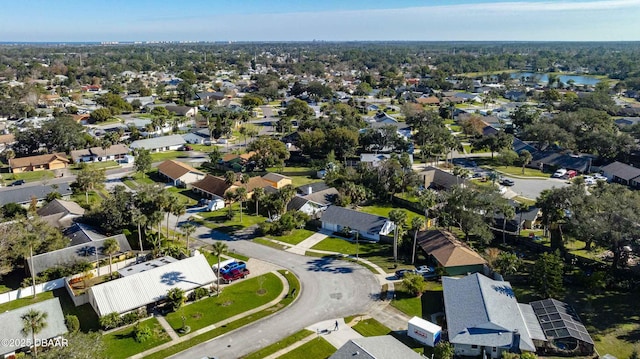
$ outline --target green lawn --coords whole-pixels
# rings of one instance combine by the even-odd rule
[[[276,167],[267,168],[267,171],[281,174],[292,178],[292,185],[295,187],[299,187],[304,185],[321,181],[321,179],[316,179],[315,176],[316,171],[310,168],[306,167],[286,167],[282,168]]]
[[[173,187],[168,187],[167,190],[171,193],[175,194],[180,202],[186,203],[189,206],[194,205],[198,203],[198,200],[193,192],[189,189]]]
[[[270,315],[286,307],[293,302],[294,297],[288,296],[274,306],[266,309],[254,314],[249,315],[223,326],[202,334],[183,342],[145,357],[151,359],[158,359],[165,358],[174,354],[190,348],[196,345],[254,322]],[[282,270],[278,271],[287,278],[290,288],[295,288],[299,293],[300,289],[300,284],[297,278],[291,273],[287,271]]]
[[[295,245],[303,241],[315,232],[304,229],[295,229],[288,235],[278,236],[272,235],[268,236],[268,238]]]
[[[262,349],[250,354],[246,356],[240,357],[243,359],[260,359],[264,358],[285,348],[290,346],[295,343],[307,337],[314,332],[307,330],[302,330],[296,333]]]
[[[10,184],[11,181],[19,180],[23,180],[27,182],[39,181],[54,178],[55,176],[54,172],[49,170],[43,171],[34,171],[19,173],[2,173],[2,180],[8,182],[5,184]]]
[[[182,316],[186,316],[186,325],[190,326],[192,331],[211,325],[233,316],[263,305],[276,298],[282,291],[283,287],[279,278],[275,274],[269,273],[263,276],[255,277],[226,287],[218,297],[210,297],[182,307],[177,311],[167,315],[167,320],[172,327],[177,330],[182,327]],[[265,278],[262,288],[267,292],[261,295],[257,293],[260,288],[259,277]]]
[[[276,243],[267,239],[261,238],[255,238],[254,237],[253,242],[257,243],[270,247],[281,250],[285,250],[287,247],[278,243]]]
[[[66,314],[74,315],[78,317],[80,323],[80,327],[83,332],[93,331],[97,331],[100,329],[98,317],[94,310],[89,303],[76,307],[65,288],[61,288],[53,291],[53,295],[59,298],[63,312]]]
[[[385,217],[389,218],[389,212],[394,209],[401,209],[407,214],[406,223],[410,223],[414,217],[423,217],[423,216],[412,211],[402,208],[395,207],[389,204],[377,204],[375,205],[360,207],[359,211]]]
[[[230,233],[243,228],[264,222],[265,218],[261,216],[255,216],[252,211],[247,212],[247,208],[243,208],[242,222],[241,220],[239,211],[240,205],[239,203],[232,204],[233,218],[229,220],[227,217],[228,211],[228,207],[219,210],[208,212],[200,212],[199,214],[204,220],[204,224],[209,228],[223,232]]]
[[[514,166],[484,166],[490,168],[491,168],[499,172],[501,172],[507,175],[524,176],[528,177],[532,177],[551,178],[551,173],[545,173],[539,170],[530,168],[525,168],[524,175],[522,171],[522,167]]]
[[[74,193],[70,196],[71,201],[75,202],[84,207],[88,206],[92,207],[98,204],[102,201],[102,197],[98,193],[94,191],[88,191],[88,199],[89,203],[87,205],[87,197],[85,192],[78,192]]]
[[[325,359],[330,357],[336,350],[336,348],[324,339],[320,337],[317,337],[292,351],[281,356],[277,359],[296,359],[300,358],[311,359]]]
[[[388,273],[392,273],[398,269],[410,269],[415,267],[399,258],[396,268],[393,259],[392,245],[387,243],[373,243],[360,241],[358,251],[360,257],[368,260],[377,265]],[[344,239],[333,237],[328,237],[311,248],[312,249],[335,252],[355,256],[356,252],[356,246],[355,242],[351,242]]]
[[[382,324],[373,318],[369,318],[359,322],[359,323],[352,327],[353,329],[365,337],[387,335],[392,331],[390,329]]]
[[[34,299],[33,296],[31,296],[11,301],[6,303],[0,304],[0,313],[1,313],[40,302],[53,298],[54,296],[52,291],[48,291],[41,293],[37,294]]]
[[[95,162],[85,163],[86,166],[90,168],[97,169],[117,168],[121,167],[120,166],[117,162],[112,160],[113,161]],[[81,168],[81,166],[77,164],[73,167],[72,171],[79,171]]]
[[[392,306],[410,316],[416,316],[430,320],[430,315],[442,311],[443,306],[442,297],[442,287],[441,283],[429,281],[427,289],[422,295],[421,297],[416,297],[407,291],[402,283],[395,285],[395,297],[391,303]]]
[[[164,151],[166,152],[161,152],[151,153],[152,162],[161,162],[166,160],[179,158],[182,157],[188,157],[188,155],[183,151]]]
[[[169,337],[159,323],[156,318],[152,318],[139,323],[139,325],[151,328],[154,334],[152,338],[142,343],[137,342],[134,337],[133,330],[133,326],[122,329],[103,336],[103,341],[105,345],[105,356],[112,359],[126,358],[170,341]]]

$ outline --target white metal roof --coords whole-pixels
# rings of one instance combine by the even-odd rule
[[[99,316],[105,315],[113,312],[122,313],[153,303],[164,298],[170,289],[177,288],[187,291],[215,282],[216,278],[204,255],[200,254],[195,256],[121,278],[89,288],[89,295],[90,301]]]

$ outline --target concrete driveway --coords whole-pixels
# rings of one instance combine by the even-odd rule
[[[380,287],[374,275],[364,267],[348,262],[334,259],[306,257],[263,246],[249,241],[239,240],[235,241],[225,241],[229,248],[252,258],[256,258],[286,268],[296,274],[302,283],[302,289],[296,301],[289,307],[266,319],[244,327],[234,332],[214,339],[173,356],[175,358],[198,358],[206,356],[224,359],[241,357],[273,343],[315,323],[364,312],[374,304],[380,291]],[[211,231],[203,227],[198,227],[198,234],[200,241],[212,243]]]

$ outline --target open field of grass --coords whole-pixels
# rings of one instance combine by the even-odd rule
[[[7,185],[16,180],[23,180],[27,182],[42,181],[42,180],[51,179],[55,177],[55,172],[48,170],[43,171],[34,171],[19,173],[2,173],[2,179],[5,183]]]
[[[228,219],[228,207],[220,210],[209,212],[200,212],[199,214],[204,220],[204,224],[209,228],[217,230],[226,233],[230,233],[243,228],[264,222],[265,218],[261,216],[255,216],[255,214],[247,213],[247,208],[243,208],[242,220],[241,220],[239,211],[240,207],[239,203],[232,204],[233,215],[232,219]]]
[[[139,344],[135,339],[133,326],[107,334],[103,336],[103,341],[106,347],[105,352],[106,357],[115,359],[126,358],[162,344],[168,342],[170,339],[168,335],[160,325],[156,318],[152,318],[139,323],[140,326],[145,326],[150,328],[154,334],[152,338]]]
[[[310,341],[297,348],[292,351],[281,356],[277,359],[297,359],[301,358],[310,359],[325,359],[330,357],[336,350],[336,348],[324,339],[320,337],[318,337]]]
[[[276,298],[282,291],[283,287],[281,281],[276,275],[270,273],[263,276],[265,279],[261,287],[259,277],[251,278],[234,284],[227,287],[221,292],[220,296],[209,297],[185,306],[174,312],[167,315],[167,320],[172,327],[177,330],[182,327],[182,316],[186,317],[186,325],[190,326],[192,331],[194,331],[265,304]],[[260,294],[259,289],[264,289],[266,293]]]
[[[297,187],[302,186],[307,184],[322,181],[319,179],[314,178],[316,171],[312,170],[307,167],[291,167],[277,168],[273,167],[266,170],[269,172],[273,172],[281,174],[292,178],[292,186]]]
[[[406,221],[409,224],[414,217],[423,217],[423,216],[412,211],[401,208],[395,207],[390,204],[375,204],[377,205],[365,206],[359,208],[360,211],[380,216],[386,217],[388,218],[390,211],[394,209],[400,209],[406,212],[407,216]]]
[[[314,332],[307,330],[302,330],[300,331],[278,341],[278,342],[268,346],[260,350],[243,357],[240,359],[261,359],[266,357],[283,349],[288,347],[297,342],[307,337]]]
[[[189,156],[183,151],[164,151],[166,152],[161,152],[151,153],[152,162],[161,162],[169,159],[173,159],[182,158],[182,157],[186,158]]]
[[[442,285],[438,282],[428,281],[427,290],[423,293],[421,297],[417,297],[407,291],[403,284],[395,284],[395,297],[391,303],[392,306],[410,316],[416,316],[431,320],[430,315],[441,311],[443,307],[442,290]]]

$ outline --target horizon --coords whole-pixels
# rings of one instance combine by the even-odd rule
[[[5,14],[10,14],[0,26],[0,43],[7,44],[31,43],[188,42],[355,42],[625,42],[640,41],[640,0],[564,0],[560,1],[528,0],[443,0],[436,4],[418,0],[405,0],[400,4],[386,0],[326,0],[319,2],[284,0],[264,1],[240,0],[223,4],[212,4],[204,0],[193,0],[179,4],[168,1],[143,0],[132,2],[117,0],[106,3],[95,1],[62,0],[55,2],[35,0],[29,3],[15,2],[4,4]],[[73,21],[60,21],[67,18]]]

